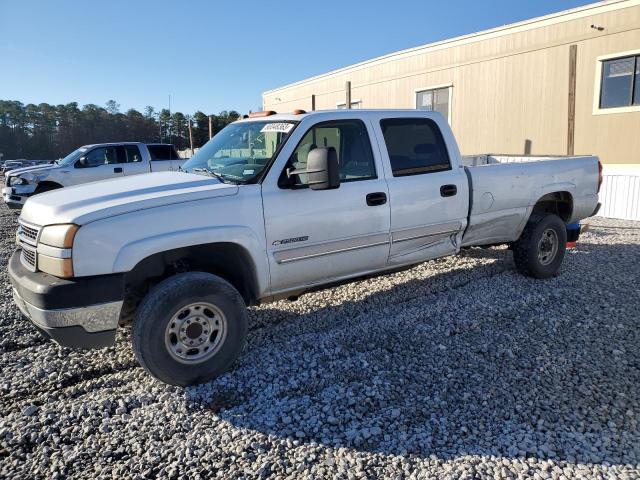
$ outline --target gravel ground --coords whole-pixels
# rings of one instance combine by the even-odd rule
[[[186,390],[161,384],[144,374],[134,361],[127,332],[120,333],[116,348],[91,352],[66,351],[43,339],[19,314],[11,301],[5,266],[12,249],[16,216],[3,207],[0,211],[0,304],[1,340],[0,478],[628,478],[640,478],[640,223],[606,219],[590,219],[591,229],[567,257],[559,278],[538,282],[515,273],[510,252],[503,248],[466,250],[459,257],[436,260],[404,272],[304,296],[295,303],[283,302],[251,309],[248,349],[234,370],[209,384]]]

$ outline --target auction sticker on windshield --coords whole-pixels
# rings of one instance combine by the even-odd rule
[[[294,123],[286,123],[270,123],[264,126],[261,130],[262,133],[269,132],[274,132],[289,133],[294,126]]]

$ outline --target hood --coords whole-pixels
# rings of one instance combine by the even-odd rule
[[[47,171],[55,169],[62,168],[56,164],[47,164],[45,165],[40,165],[25,167],[18,168],[10,170],[7,174],[7,176],[17,176],[23,173],[30,172],[35,173]]]
[[[26,221],[38,225],[44,225],[62,223],[74,223],[81,225],[103,218],[156,207],[171,204],[237,194],[238,185],[225,184],[214,178],[193,174],[178,172],[159,172],[88,183],[56,190],[29,198],[22,209],[21,218]]]

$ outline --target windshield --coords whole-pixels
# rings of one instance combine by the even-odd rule
[[[59,166],[67,167],[72,166],[75,162],[83,153],[87,151],[87,148],[82,147],[75,150],[62,159],[56,162]]]
[[[237,183],[246,183],[257,177],[268,164],[280,145],[294,128],[296,122],[286,121],[251,121],[233,123],[224,128],[208,142],[189,160],[183,165],[182,169],[188,172],[216,176],[221,180]]]

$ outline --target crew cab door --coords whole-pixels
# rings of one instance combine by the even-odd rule
[[[397,265],[413,263],[458,252],[462,233],[466,225],[469,203],[467,179],[463,169],[457,167],[459,155],[455,141],[448,126],[444,134],[436,119],[421,113],[414,116],[392,117],[380,116],[375,123],[380,145],[387,162],[386,174],[390,197],[391,217],[391,243],[389,265]]]
[[[122,177],[124,174],[124,170],[118,162],[118,152],[116,146],[105,146],[94,148],[86,152],[81,158],[83,161],[78,160],[75,164],[74,169],[64,177],[68,185],[73,185],[95,181],[112,178]]]
[[[144,158],[138,145],[130,144],[118,147],[118,157],[125,176],[146,173],[150,172],[149,160]]]
[[[371,148],[369,127],[359,118],[316,123],[307,127],[299,126],[271,170],[270,175],[263,184],[263,200],[266,236],[266,245],[270,267],[272,292],[277,293],[321,284],[383,268],[386,264],[389,250],[389,207],[387,186],[384,178],[379,151]],[[327,190],[313,190],[305,186],[307,174],[294,175],[298,187],[287,186],[286,168],[305,170],[309,152],[318,147],[334,147],[339,161],[341,182],[338,188]],[[295,149],[286,148],[290,143],[295,145]]]

